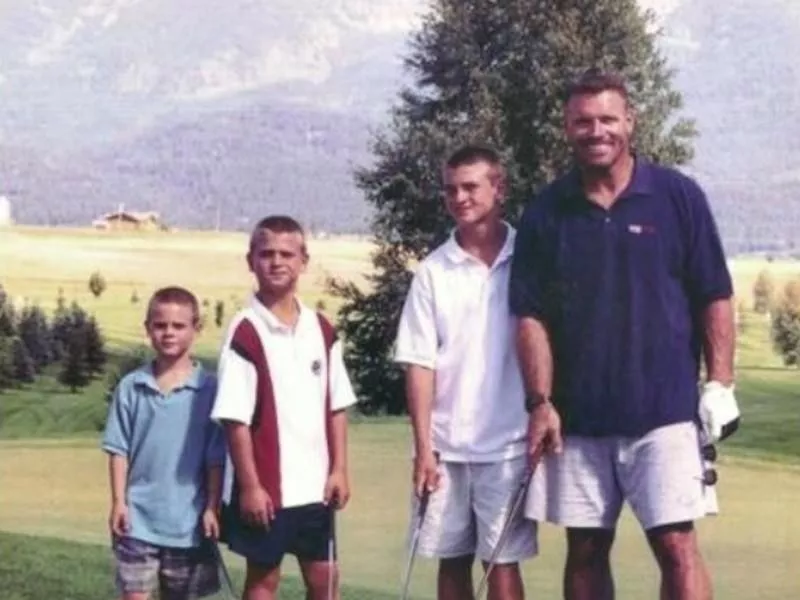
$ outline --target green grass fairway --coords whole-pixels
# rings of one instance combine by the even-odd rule
[[[796,499],[800,497],[800,468],[723,456],[719,488],[723,514],[699,524],[702,544],[714,574],[718,598],[728,600],[783,600],[800,597],[800,581],[795,570],[800,561],[800,515],[796,510]],[[106,544],[107,489],[105,460],[94,441],[23,441],[0,441],[0,481],[4,482],[0,507],[0,531],[52,537],[90,544]],[[408,493],[408,429],[403,423],[353,425],[351,440],[353,500],[340,518],[340,546],[344,584],[367,591],[351,593],[348,598],[380,598],[396,593],[403,569]],[[102,554],[92,547],[65,550],[36,559],[39,549],[12,560],[27,563],[29,586],[41,579],[44,586],[55,576],[76,587],[74,598],[108,598],[104,595],[80,595],[111,575]],[[654,598],[657,587],[656,570],[648,549],[630,515],[624,515],[613,557],[620,600]],[[541,532],[541,557],[524,564],[525,578],[529,589],[541,598],[558,598],[564,546],[560,530],[546,525]],[[433,598],[435,568],[430,561],[421,560],[415,568],[414,593],[416,598]],[[71,574],[75,557],[85,557],[92,576],[85,582]],[[0,570],[0,586],[5,587],[21,578]],[[0,540],[4,564],[13,556],[6,538]],[[229,565],[240,570],[238,557],[228,556]],[[297,573],[291,562],[286,570],[291,576]],[[45,598],[48,594],[20,598]]]
[[[201,302],[207,301],[208,325],[198,344],[200,353],[214,353],[218,345],[221,331],[213,323],[214,305],[217,300],[225,301],[227,319],[236,307],[246,300],[252,289],[251,277],[245,262],[248,240],[246,234],[210,232],[141,233],[23,227],[0,229],[0,282],[18,307],[24,302],[37,303],[47,310],[54,309],[60,287],[68,303],[75,300],[96,316],[111,345],[118,348],[145,341],[142,326],[144,302],[156,288],[166,285],[182,285],[195,292]],[[312,239],[308,241],[310,260],[308,269],[301,282],[300,293],[311,306],[320,300],[325,301],[327,314],[334,315],[338,304],[324,293],[324,283],[329,275],[360,283],[371,268],[369,261],[370,243],[354,238],[339,237],[328,239]],[[107,280],[107,290],[96,300],[88,290],[88,277],[97,269]],[[140,300],[136,305],[130,301],[135,290]]]
[[[106,548],[96,545],[89,545],[52,538],[35,537],[0,532],[0,584],[3,590],[3,600],[41,600],[47,598],[57,598],[67,600],[107,600],[115,596],[113,581],[109,576],[114,567],[110,554]],[[301,600],[306,597],[301,580],[295,577],[287,577],[280,587],[281,597],[290,600]],[[388,600],[394,596],[347,586],[341,596],[354,600]],[[243,571],[231,569],[231,575],[237,594],[243,589]],[[227,598],[224,588],[208,599]]]

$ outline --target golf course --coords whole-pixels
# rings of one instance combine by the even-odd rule
[[[113,597],[113,570],[106,522],[109,505],[106,460],[98,444],[106,409],[104,377],[73,394],[48,372],[30,385],[0,393],[0,597],[4,600],[106,600]],[[740,431],[720,446],[718,494],[722,513],[698,524],[702,548],[712,571],[716,598],[723,600],[786,600],[800,598],[800,514],[796,509],[800,491],[800,371],[785,367],[771,347],[768,317],[752,312],[752,289],[758,273],[766,269],[778,284],[800,274],[800,263],[737,257],[731,261],[739,310],[737,395],[744,418]],[[196,347],[198,357],[212,365],[223,329],[214,322],[214,305],[223,302],[225,321],[247,300],[252,285],[244,260],[248,238],[243,233],[191,232],[133,233],[36,227],[0,228],[0,283],[16,307],[37,304],[51,314],[60,293],[67,302],[76,301],[98,320],[110,355],[109,368],[146,341],[141,323],[147,298],[156,288],[169,284],[183,285],[195,292],[208,316]],[[352,500],[338,520],[339,544],[344,599],[379,600],[397,598],[406,557],[405,542],[408,520],[410,430],[406,419],[352,415],[350,450]],[[325,293],[325,283],[330,276],[367,286],[371,244],[353,237],[309,240],[310,262],[300,290],[303,300],[334,318],[339,302]],[[626,511],[612,554],[618,599],[643,600],[657,597],[658,581],[655,563],[636,523]],[[523,565],[528,598],[559,599],[565,546],[561,529],[545,525],[540,528],[540,556]],[[413,575],[413,598],[435,598],[435,564],[418,559]],[[294,560],[287,560],[281,598],[304,598]],[[241,589],[243,562],[225,551],[237,588]],[[90,292],[87,281],[97,271],[107,284],[98,298]]]

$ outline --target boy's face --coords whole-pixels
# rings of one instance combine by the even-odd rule
[[[169,302],[167,303],[156,303],[150,309],[145,326],[152,345],[160,357],[177,358],[189,352],[195,339],[198,324],[191,306]]]
[[[502,184],[493,167],[488,163],[480,161],[475,163],[462,165],[452,168],[446,168],[444,172],[444,184],[445,204],[448,211],[459,227],[473,225],[492,219],[500,218],[500,208],[503,198]]]
[[[298,232],[273,232],[265,228],[256,232],[252,238],[250,251],[247,257],[249,267],[257,281],[259,290],[274,295],[280,295],[294,292],[299,275],[306,270],[307,260],[304,236]]]

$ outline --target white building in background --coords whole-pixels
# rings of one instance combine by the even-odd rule
[[[0,227],[8,226],[12,224],[11,205],[10,201],[6,196],[0,195]]]

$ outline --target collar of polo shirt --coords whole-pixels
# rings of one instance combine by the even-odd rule
[[[298,319],[294,328],[284,323],[258,299],[257,295],[253,294],[250,304],[252,309],[262,320],[272,332],[288,334],[305,326],[311,313],[309,309],[296,299],[295,302],[298,309]]]
[[[137,370],[134,375],[134,385],[143,385],[156,391],[160,391],[153,368],[153,362],[149,361]],[[173,390],[174,391],[185,388],[198,390],[203,387],[206,377],[205,370],[200,362],[193,362],[194,368],[191,374],[187,380]]]
[[[458,243],[456,239],[456,229],[453,229],[444,245],[444,252],[447,257],[452,263],[457,264],[478,261],[475,257],[466,252]],[[499,265],[508,260],[512,255],[514,247],[515,230],[508,222],[502,221],[506,229],[506,235],[504,243],[493,266]]]
[[[646,159],[634,154],[634,169],[632,177],[628,185],[619,196],[619,199],[638,196],[651,195],[656,193],[653,177],[652,167]],[[585,200],[586,197],[583,188],[578,167],[574,166],[563,180],[567,187],[568,197],[576,199]]]

